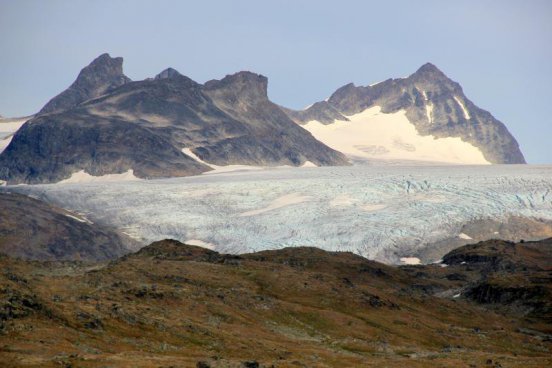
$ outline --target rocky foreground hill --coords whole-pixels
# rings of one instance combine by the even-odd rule
[[[316,248],[292,248],[241,255],[227,255],[169,240],[160,241],[110,263],[36,262],[18,260],[4,256],[0,257],[0,357],[4,367],[300,367],[543,367],[551,365],[552,307],[551,291],[552,238],[538,242],[514,243],[491,241],[462,247],[446,255],[441,263],[423,266],[391,267],[348,253],[326,252]]]
[[[68,260],[97,261],[113,259],[122,256],[139,245],[132,239],[105,226],[94,224],[83,216],[49,204],[31,197],[9,192],[0,192],[0,252],[19,258],[33,260]]]

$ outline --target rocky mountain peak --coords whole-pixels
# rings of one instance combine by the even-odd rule
[[[89,86],[92,84],[97,84],[104,81],[117,82],[123,84],[131,80],[123,74],[123,57],[118,57],[112,58],[108,53],[104,53],[95,59],[87,66],[81,70],[74,84],[80,84]]]
[[[105,53],[96,58],[87,66],[81,70],[77,78],[70,87],[52,99],[40,110],[39,114],[49,113],[63,111],[78,105],[83,102],[100,96],[113,90],[118,87],[131,81],[123,72],[123,57],[118,57],[112,58],[109,54]]]
[[[170,67],[157,74],[154,79],[156,80],[163,79],[171,79],[179,77],[180,77],[184,76],[181,74],[176,70]]]
[[[268,99],[267,89],[268,85],[268,80],[265,76],[247,71],[240,71],[240,72],[226,76],[220,80],[213,80],[205,83],[205,88],[208,90],[222,90],[227,93],[231,93],[237,96],[252,99]]]
[[[437,72],[442,73],[435,65],[429,62],[428,62],[424,64],[415,72],[418,73],[435,73]]]
[[[329,97],[328,102],[333,105],[339,105],[341,101],[342,101],[351,97],[354,96],[358,95],[359,91],[357,85],[356,87],[354,83],[349,83],[339,88]]]
[[[407,79],[417,82],[435,83],[444,82],[452,82],[444,73],[433,64],[428,62],[423,65],[414,73]]]

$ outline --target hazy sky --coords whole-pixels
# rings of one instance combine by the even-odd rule
[[[251,70],[269,77],[269,96],[275,102],[289,107],[300,108],[327,97],[339,87],[349,82],[362,86],[389,78],[407,76],[427,61],[434,63],[451,78],[461,84],[467,97],[505,123],[517,139],[528,161],[532,163],[552,163],[552,1],[525,0],[387,1],[260,1],[161,1],[0,0],[0,114],[6,116],[28,115],[37,111],[52,97],[71,84],[82,67],[103,52],[125,57],[124,73],[135,81],[149,77],[170,66],[197,81],[202,82],[241,70]]]

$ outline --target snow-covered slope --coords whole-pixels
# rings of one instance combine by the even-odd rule
[[[355,86],[352,82],[336,90],[327,100],[317,102],[302,111],[282,108],[297,124],[304,125],[316,120],[321,125],[333,125],[336,121],[341,122],[363,123],[379,121],[384,127],[373,127],[353,128],[345,135],[340,131],[341,136],[348,139],[352,137],[369,152],[363,154],[343,140],[339,144],[343,151],[352,152],[356,159],[367,159],[374,161],[384,152],[393,158],[398,152],[402,160],[411,160],[417,163],[421,158],[430,160],[468,164],[476,163],[513,164],[526,163],[517,142],[504,124],[469,100],[458,83],[450,79],[434,65],[427,63],[408,77],[387,80],[367,86]],[[310,127],[323,135],[331,135],[327,129],[310,123]],[[389,141],[389,133],[398,128],[399,141],[395,141],[393,133]],[[376,119],[376,114],[380,111],[391,115]],[[404,142],[403,133],[418,144]],[[414,126],[415,132],[404,124],[405,118]],[[380,134],[386,142],[379,144]],[[333,137],[328,137],[328,142],[333,143]],[[421,141],[418,136],[430,138]],[[445,139],[432,142],[432,138]],[[479,152],[474,152],[473,147],[477,148]],[[452,141],[445,138],[457,138]]]
[[[485,226],[485,218],[505,222],[509,218],[536,218],[552,221],[552,166],[490,165],[486,166],[366,166],[302,168],[226,173],[172,179],[101,183],[18,186],[6,188],[39,196],[60,206],[82,214],[95,223],[108,223],[129,234],[143,239],[144,244],[164,238],[201,241],[223,252],[245,252],[289,246],[314,246],[329,250],[351,251],[386,262],[400,262],[400,258],[418,257],[426,261],[437,260],[450,249],[444,247],[457,242],[475,242],[486,237],[504,237],[505,233],[497,227]],[[428,244],[444,248],[445,252],[434,251],[424,254]],[[552,235],[544,229],[540,236],[547,237]],[[528,233],[521,233],[520,238],[529,239]],[[516,227],[511,222],[507,230]],[[469,222],[478,225],[465,227]]]
[[[108,174],[100,176],[94,176],[87,173],[83,170],[72,174],[70,178],[58,182],[58,184],[88,183],[97,182],[110,182],[131,181],[142,180],[135,176],[132,169],[130,169],[124,173],[116,174]]]
[[[16,131],[28,120],[32,118],[32,115],[27,117],[11,118],[0,118],[0,153],[8,146],[12,139]]]
[[[444,163],[467,164],[489,164],[479,149],[458,137],[437,138],[431,135],[421,136],[414,125],[409,121],[404,110],[393,113],[382,113],[379,105],[367,109],[357,114],[346,116],[348,120],[336,120],[329,125],[315,120],[307,122],[303,127],[313,134],[313,136],[330,147],[343,153],[354,159],[412,160]]]
[[[181,150],[183,153],[192,158],[198,162],[211,168],[213,170],[202,173],[204,175],[217,174],[235,172],[248,171],[269,170],[290,168],[293,167],[288,165],[272,166],[266,166],[244,165],[217,165],[207,162],[203,160],[194,153],[189,148],[185,148]],[[316,167],[316,165],[309,161],[307,161],[300,167]]]

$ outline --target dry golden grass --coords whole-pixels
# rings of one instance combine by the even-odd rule
[[[4,322],[0,339],[0,360],[5,367],[194,367],[201,360],[213,367],[241,367],[244,361],[256,361],[267,367],[494,367],[497,361],[503,367],[551,367],[550,342],[517,331],[527,325],[523,318],[501,315],[463,300],[439,298],[415,289],[411,275],[400,269],[375,263],[348,253],[330,253],[311,248],[288,249],[235,257],[225,257],[203,249],[161,241],[138,253],[109,264],[97,265],[44,263],[19,261],[5,257],[1,258],[0,295]]]

